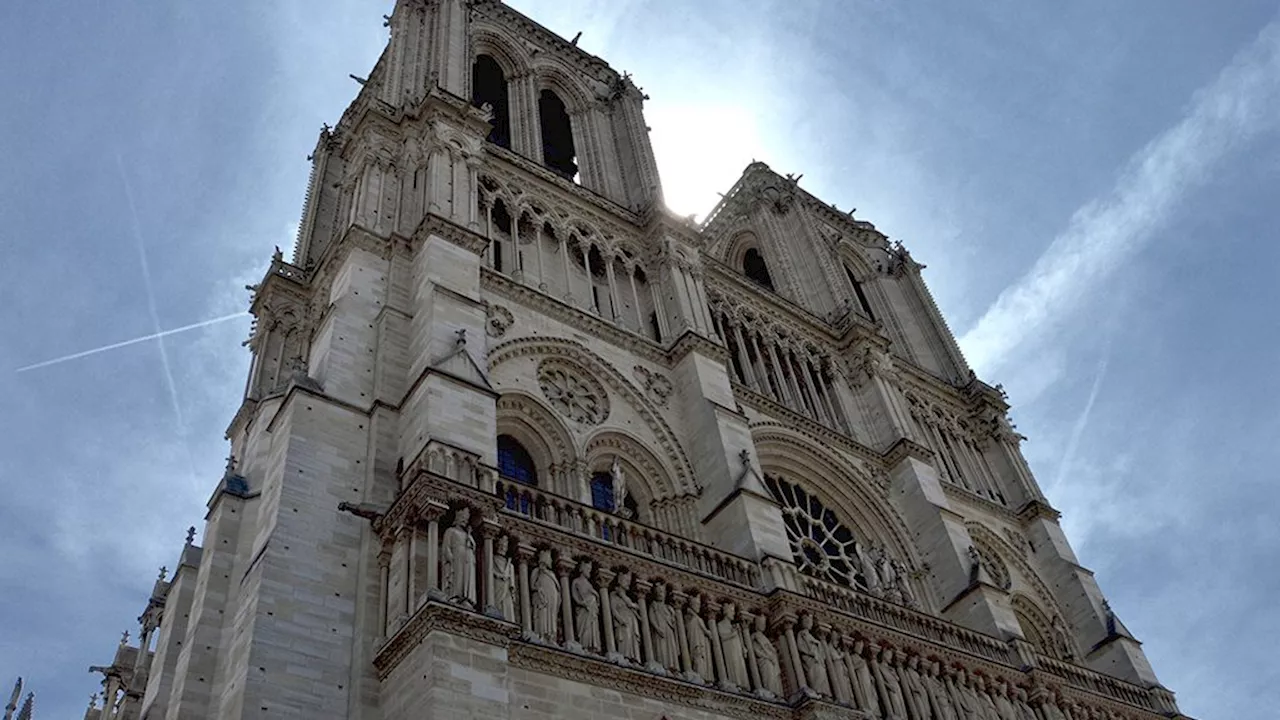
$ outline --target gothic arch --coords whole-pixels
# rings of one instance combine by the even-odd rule
[[[541,337],[525,337],[511,340],[492,347],[488,356],[488,368],[491,373],[500,366],[518,358],[536,359],[540,362],[555,358],[567,360],[580,365],[594,378],[606,386],[637,413],[652,434],[658,447],[654,449],[660,466],[672,480],[670,491],[675,496],[700,494],[701,489],[697,482],[690,462],[675,434],[663,419],[651,401],[613,366],[578,342],[561,338]],[[651,498],[658,501],[668,499],[669,495]]]
[[[509,435],[516,439],[531,455],[539,475],[548,485],[554,474],[553,468],[563,467],[574,462],[579,454],[572,437],[561,420],[538,400],[523,391],[503,392],[497,401],[496,422],[497,435]]]
[[[584,112],[591,107],[593,94],[573,73],[556,60],[548,58],[544,55],[532,62],[532,70],[536,79],[536,89],[539,93],[543,90],[551,90],[562,100],[571,116]],[[578,152],[582,153],[586,150],[579,147]]]
[[[667,471],[657,457],[641,442],[629,434],[610,428],[602,428],[594,433],[585,444],[584,458],[591,472],[607,469],[615,456],[619,457],[627,483],[628,492],[636,496],[642,508],[649,507],[655,499],[674,496],[677,491]]]
[[[1019,550],[1014,548],[1009,542],[981,523],[974,521],[966,521],[965,526],[975,547],[999,559],[1009,571],[1012,591],[1015,595],[1019,593],[1028,593],[1034,598],[1037,607],[1042,608],[1048,617],[1065,617],[1053,594]]]
[[[1043,654],[1052,656],[1057,655],[1052,648],[1052,641],[1053,633],[1050,619],[1045,613],[1034,601],[1019,593],[1011,595],[1010,602],[1011,608],[1020,625],[1025,639],[1033,645]]]
[[[478,55],[489,55],[499,64],[509,82],[516,77],[529,73],[531,66],[530,58],[517,39],[498,26],[477,23],[472,25],[471,44],[471,57],[472,63]]]
[[[790,481],[798,481],[838,514],[870,543],[887,548],[893,556],[905,561],[914,568],[922,567],[923,562],[904,523],[882,495],[873,479],[866,473],[826,450],[816,441],[782,426],[770,423],[753,425],[752,432],[761,471],[785,473]],[[931,608],[936,606],[932,588],[917,580],[913,585],[924,606]]]

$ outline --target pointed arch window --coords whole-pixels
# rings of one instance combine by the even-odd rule
[[[499,435],[497,439],[499,473],[503,476],[524,485],[538,486],[538,475],[532,456],[520,442],[510,435]]]
[[[576,149],[574,144],[571,119],[564,103],[556,93],[549,89],[543,89],[539,97],[539,112],[544,165],[566,179],[576,182],[579,169],[576,160]]]
[[[748,248],[743,257],[743,272],[750,280],[773,292],[774,286],[767,265],[760,251],[756,248]]]
[[[475,60],[472,71],[472,104],[478,108],[486,104],[490,105],[493,115],[491,120],[492,128],[487,138],[491,142],[502,147],[510,149],[510,125],[508,83],[501,68],[494,58],[482,53]]]
[[[864,315],[871,320],[875,322],[875,316],[872,310],[861,283],[856,279],[856,275],[846,262],[844,269],[849,280],[854,290],[855,295]]]

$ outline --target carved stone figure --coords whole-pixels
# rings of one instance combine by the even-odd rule
[[[898,580],[898,575],[891,559],[884,549],[880,549],[875,560],[876,573],[878,577],[882,592],[888,601],[901,604],[903,599]]]
[[[1060,709],[1057,694],[1051,691],[1046,691],[1040,702],[1039,708],[1045,720],[1067,720],[1064,712]]]
[[[870,667],[864,655],[866,651],[865,643],[861,640],[853,640],[852,649],[846,656],[846,663],[849,669],[849,674],[856,706],[860,709],[877,716],[880,714],[880,705],[874,681]]]
[[[627,498],[627,491],[624,474],[619,462],[619,458],[615,455],[610,470],[614,504],[614,512],[623,515],[627,514],[627,510],[625,506],[625,502]]]
[[[442,591],[446,598],[473,606],[476,599],[476,544],[469,527],[470,509],[462,506],[456,512],[454,522],[445,530],[441,542]]]
[[[724,615],[716,624],[716,628],[721,644],[725,667],[725,681],[729,684],[741,688],[748,688],[750,684],[746,663],[747,654],[745,644],[736,620],[736,609],[733,603],[729,603],[724,606]]]
[[[767,620],[764,614],[756,617],[754,631],[752,635],[752,647],[757,661],[757,670],[762,688],[777,696],[782,696],[782,691],[780,665],[777,650],[774,643],[766,636]]]
[[[637,661],[641,659],[639,606],[628,594],[631,583],[631,575],[629,571],[624,571],[619,575],[617,583],[610,594],[610,604],[617,652],[627,659]]]
[[[813,619],[811,615],[806,614],[801,617],[801,628],[796,634],[796,642],[805,676],[807,687],[820,695],[827,696],[832,695],[825,665],[826,661],[826,647],[813,635]]]
[[[993,683],[992,694],[993,700],[1000,720],[1020,720],[1009,693],[1009,688],[1007,682],[1003,679]]]
[[[937,720],[958,720],[956,710],[942,674],[941,663],[933,662],[926,665],[923,679],[930,702],[934,710],[934,714]]]
[[[1071,661],[1075,656],[1074,645],[1070,633],[1061,617],[1055,616],[1052,622],[1051,630],[1053,647],[1052,651],[1056,653],[1060,659]]]
[[[980,675],[973,676],[974,691],[978,700],[980,716],[985,720],[999,720],[999,715],[992,697],[986,685],[984,678]]]
[[[966,670],[960,669],[957,674],[952,684],[952,692],[959,720],[984,720],[982,708]]]
[[[897,560],[892,560],[891,563],[897,582],[897,588],[901,596],[901,600],[902,604],[908,607],[917,607],[918,603],[910,586],[909,575],[905,564]]]
[[[920,720],[924,720],[930,717],[930,704],[922,675],[919,670],[920,659],[918,655],[911,655],[902,671],[902,676],[905,687],[905,700],[912,717]]]
[[[905,698],[895,664],[895,651],[886,647],[882,652],[878,662],[874,664],[876,678],[882,691],[886,716],[890,720],[907,720],[907,714]]]
[[[648,608],[655,658],[658,663],[669,670],[680,670],[678,626],[676,612],[666,601],[666,586],[659,582],[655,588],[655,595]]]
[[[826,638],[827,656],[827,666],[832,695],[837,702],[848,705],[854,705],[854,699],[842,640],[839,635],[833,633]]]
[[[703,680],[712,680],[713,676],[711,656],[710,633],[705,622],[701,616],[701,601],[699,596],[695,595],[690,598],[685,615],[685,621],[691,666],[693,673]]]
[[[502,618],[508,621],[514,621],[516,617],[514,600],[516,591],[514,566],[508,555],[509,539],[505,534],[497,539],[493,557],[492,570],[494,594],[491,604],[500,613]]]
[[[551,550],[542,550],[539,554],[537,564],[532,573],[531,579],[532,591],[530,599],[532,610],[532,621],[534,633],[543,640],[552,643],[556,642],[561,599],[558,581],[552,568]]]
[[[579,572],[571,584],[571,596],[574,607],[574,632],[576,640],[584,649],[593,652],[599,652],[601,647],[599,613],[599,595],[591,581],[592,565],[591,561],[582,561],[579,566]]]
[[[856,559],[857,566],[856,571],[863,579],[866,591],[873,595],[880,596],[880,584],[873,561],[864,545],[855,541],[853,559]]]

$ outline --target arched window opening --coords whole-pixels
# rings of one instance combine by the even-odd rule
[[[764,258],[757,248],[751,248],[746,251],[743,260],[743,273],[751,280],[771,291],[775,289]]]
[[[524,485],[534,486],[538,485],[537,471],[531,455],[519,441],[509,435],[499,435],[497,439],[498,451],[497,450],[499,471],[502,476]]]
[[[606,276],[606,265],[602,255],[597,246],[592,245],[588,254],[590,266],[590,271],[592,275],[598,278],[602,278]]]
[[[556,93],[548,89],[541,92],[539,99],[539,110],[544,164],[549,168],[568,180],[576,182],[579,168],[576,162],[576,150],[574,145],[571,121],[565,105]]]
[[[510,128],[508,90],[507,82],[502,70],[496,61],[490,55],[478,55],[475,61],[472,73],[472,104],[477,107],[481,107],[487,103],[491,106],[493,115],[491,120],[492,128],[487,138],[489,142],[510,149]]]
[[[856,278],[851,268],[846,264],[844,267],[846,274],[853,287],[856,297],[864,315],[871,320],[875,322],[875,317],[864,291],[862,285]]]
[[[593,508],[607,512],[617,512],[612,475],[609,471],[600,471],[593,474],[590,482]],[[623,502],[623,507],[630,511],[629,517],[638,518],[638,504],[633,495],[628,491]]]
[[[511,218],[501,200],[497,200],[494,205],[492,213],[492,226],[507,237],[511,237],[512,223]],[[494,244],[493,253],[493,269],[499,272],[504,272],[503,254],[504,242],[495,237],[490,240]]]
[[[1039,652],[1043,654],[1050,654],[1049,646],[1040,630],[1032,620],[1020,608],[1014,608],[1014,615],[1018,622],[1025,640],[1030,644]]]

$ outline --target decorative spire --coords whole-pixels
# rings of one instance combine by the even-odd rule
[[[158,579],[160,581],[165,581],[168,571],[166,566],[161,566],[159,570]]]
[[[191,525],[188,529],[186,537],[186,545],[193,545],[194,540],[196,531],[195,527]]]
[[[34,693],[28,693],[25,701],[17,716],[17,720],[32,720],[33,705],[34,699]]]
[[[119,645],[122,647],[127,646],[129,639],[130,634],[128,630],[123,632]]]

